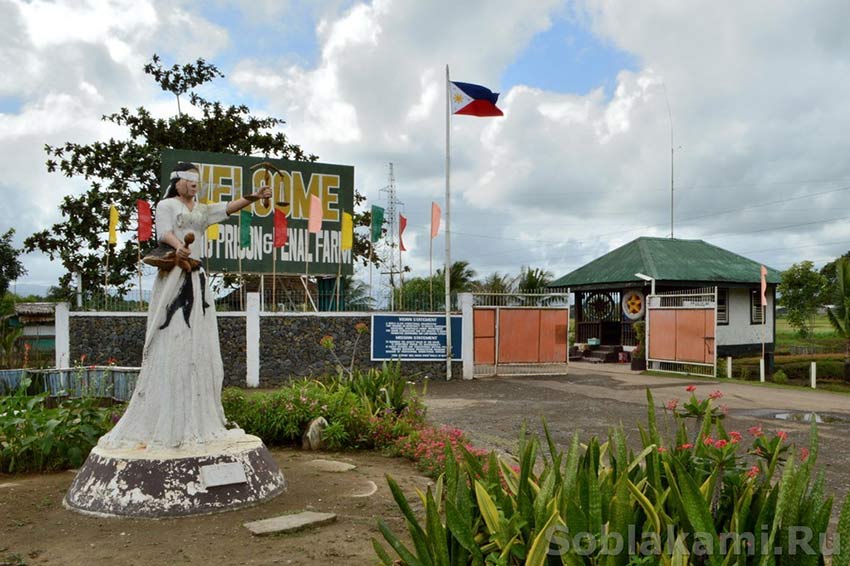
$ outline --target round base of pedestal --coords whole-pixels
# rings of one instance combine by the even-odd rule
[[[95,447],[79,471],[63,501],[66,508],[89,515],[142,518],[163,518],[215,513],[254,505],[286,491],[286,482],[277,464],[259,438],[247,434],[184,449],[155,450],[146,448],[114,450]]]

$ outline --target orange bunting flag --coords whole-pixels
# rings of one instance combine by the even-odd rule
[[[138,199],[136,205],[137,203],[138,226],[137,231],[138,237],[138,241],[142,242],[150,240],[152,236],[152,217],[150,204],[144,200]]]
[[[432,202],[431,213],[431,239],[435,238],[439,231],[441,215],[441,210],[436,202]]]
[[[767,303],[766,293],[767,287],[766,277],[767,275],[767,269],[763,264],[760,269],[761,277],[761,305],[766,307]]]
[[[114,205],[110,205],[109,214],[109,228],[108,243],[113,245],[117,243],[117,227],[119,218],[117,209]]]
[[[308,233],[317,233],[321,230],[323,213],[321,200],[316,195],[311,195],[310,200],[310,205],[308,225]]]
[[[283,247],[287,244],[288,234],[287,232],[288,226],[286,214],[276,206],[274,210],[274,247],[277,248]]]
[[[407,225],[407,219],[403,215],[399,214],[399,242],[401,251],[408,251],[404,244],[402,239],[402,235]]]

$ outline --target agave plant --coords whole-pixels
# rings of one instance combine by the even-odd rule
[[[641,429],[642,450],[636,454],[629,450],[622,427],[612,429],[604,444],[593,438],[583,446],[575,434],[565,452],[558,449],[543,422],[547,454],[539,455],[540,440],[521,434],[518,467],[512,467],[492,453],[484,464],[463,449],[459,465],[450,449],[446,452],[446,469],[433,489],[418,493],[425,511],[424,518],[418,517],[396,483],[388,477],[392,493],[405,519],[413,546],[409,547],[380,520],[380,532],[401,560],[394,563],[377,539],[372,541],[377,555],[384,565],[525,564],[550,564],[627,566],[634,564],[744,566],[748,564],[810,566],[823,564],[824,537],[834,501],[824,494],[823,473],[814,472],[818,448],[816,423],[812,425],[809,447],[798,458],[782,434],[770,437],[755,430],[750,451],[742,456],[743,434],[726,431],[710,397],[702,402],[694,394],[684,410],[672,407],[676,428],[674,444],[668,445],[658,431],[653,396],[648,392],[648,427]],[[850,536],[850,497],[846,499],[839,520],[839,536]],[[844,548],[833,557],[833,566],[848,566],[849,549]],[[798,543],[801,531],[809,537],[810,550]]]

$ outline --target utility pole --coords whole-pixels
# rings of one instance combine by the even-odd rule
[[[669,101],[666,90],[666,85],[662,84],[664,90],[665,100],[668,111],[668,115],[670,123],[670,139],[671,161],[671,173],[670,184],[671,188],[670,201],[670,215],[671,231],[670,238],[674,239],[674,150],[673,127],[672,113],[670,108]]]

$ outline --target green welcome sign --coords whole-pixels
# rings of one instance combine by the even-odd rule
[[[341,224],[343,211],[353,214],[354,168],[347,166],[181,150],[165,150],[162,155],[161,182],[167,188],[170,174],[177,162],[191,162],[199,167],[201,188],[199,195],[201,202],[215,203],[234,200],[258,190],[267,183],[272,187],[273,197],[269,207],[258,201],[243,210],[250,212],[250,247],[240,247],[240,214],[235,214],[219,227],[217,236],[212,230],[202,236],[205,240],[210,272],[226,272],[296,274],[336,275],[340,271],[347,275],[354,273],[352,250],[341,250]],[[286,215],[288,239],[284,247],[274,249],[274,203],[283,201],[290,204],[277,207]],[[322,203],[323,219],[320,233],[310,234],[307,230],[311,195],[318,196]],[[251,167],[265,161],[275,165],[277,171]]]

